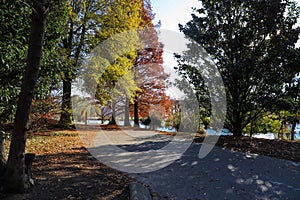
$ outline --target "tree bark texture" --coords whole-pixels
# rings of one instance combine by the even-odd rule
[[[76,77],[73,75],[68,74],[73,72],[78,67],[78,63],[84,42],[86,31],[86,27],[85,22],[82,26],[82,28],[80,36],[80,41],[78,45],[75,50],[74,49],[75,53],[73,60],[74,64],[73,65],[73,69],[70,69],[72,70],[66,72],[65,77],[63,81],[63,94],[62,98],[61,115],[59,123],[60,126],[67,128],[75,128],[73,124],[72,113],[72,104],[71,100],[72,84],[72,80]],[[69,59],[73,59],[71,57],[71,52],[73,51],[72,46],[73,48],[73,39],[74,35],[73,24],[70,28],[71,33],[68,40],[65,45],[70,51]],[[84,18],[84,22],[85,21],[87,16],[85,14]]]
[[[12,136],[8,159],[4,176],[4,190],[7,191],[18,192],[22,192],[26,189],[25,162],[24,163],[25,158],[26,130],[26,126],[27,124],[31,106],[33,94],[38,77],[39,70],[42,53],[42,45],[44,36],[44,32],[46,23],[46,17],[48,13],[49,8],[49,4],[47,0],[33,0],[31,30],[29,42],[29,46],[27,60],[27,64],[23,81],[22,82],[21,91],[19,97]]]
[[[0,132],[0,176],[1,176],[4,170],[6,162],[5,155],[4,146],[4,142],[3,144],[4,140],[3,134],[4,133]]]
[[[136,96],[134,100],[134,125],[135,127],[139,127],[139,120],[138,105],[138,97]]]
[[[71,97],[72,81],[68,79],[67,80],[63,80],[63,93],[62,100],[61,115],[59,123],[60,126],[68,128],[71,126],[72,122],[72,108]]]
[[[124,122],[124,126],[130,126],[130,122],[129,117],[130,119],[129,108],[129,99],[130,98],[126,97],[125,102],[125,115],[124,119],[125,117]]]
[[[116,117],[116,112],[115,108],[116,110],[115,106],[115,102],[112,102],[111,105],[112,109],[112,113],[111,120],[110,119],[109,125],[116,125],[117,124],[116,122],[115,115]]]
[[[295,139],[295,130],[297,122],[296,122],[294,119],[292,123],[291,134],[291,140],[294,141]]]

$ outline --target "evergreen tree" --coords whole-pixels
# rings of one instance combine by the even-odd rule
[[[299,17],[299,10],[296,6],[295,2],[288,0],[273,0],[257,1],[253,0],[245,1],[236,0],[230,1],[214,0],[216,1],[201,0],[201,9],[194,9],[192,16],[193,19],[184,26],[180,25],[180,29],[184,34],[203,46],[215,62],[221,73],[226,88],[228,109],[226,121],[226,126],[237,136],[241,136],[243,128],[252,121],[257,119],[264,110],[271,107],[278,99],[284,95],[284,86],[288,83],[295,77],[296,70],[288,70],[291,63],[294,63],[296,52],[295,44],[299,38],[300,29],[296,24]],[[201,77],[191,72],[196,69],[186,61],[193,59],[192,49],[179,58],[179,71],[189,77],[192,83],[198,83],[202,81]],[[196,87],[203,87],[200,85],[193,85]]]

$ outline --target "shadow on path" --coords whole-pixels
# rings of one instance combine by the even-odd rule
[[[185,152],[181,158],[172,164],[158,171],[144,174],[130,174],[139,180],[144,182],[150,186],[154,195],[158,199],[208,199],[285,199],[300,199],[300,164],[295,162],[257,155],[232,151],[218,147],[214,147],[213,151],[206,157],[200,160],[197,155],[202,144],[197,144],[193,143],[191,147]],[[153,143],[151,147],[155,146]]]

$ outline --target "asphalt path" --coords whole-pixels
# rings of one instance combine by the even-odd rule
[[[153,132],[137,131],[101,131],[95,139],[94,143],[89,149],[93,156],[108,165],[117,169],[128,172],[129,175],[150,186],[154,199],[176,199],[180,200],[189,199],[230,199],[237,200],[242,199],[246,200],[259,199],[300,199],[300,163],[269,157],[247,153],[235,152],[215,146],[210,153],[203,159],[199,159],[198,154],[202,144],[191,143],[183,154],[180,153],[184,148],[177,152],[162,151],[157,154],[153,153],[162,149],[172,143],[173,137],[165,136]],[[188,144],[187,139],[177,139],[184,145]],[[116,148],[123,150],[120,152],[114,152]]]
[[[218,199],[252,199],[276,199],[280,200],[285,199],[300,199],[300,167],[299,163],[263,156],[254,155],[226,150],[215,146],[212,151],[203,159],[199,159],[197,155],[201,145],[193,143],[181,158],[169,166],[154,172],[142,174],[133,174],[134,177],[150,186],[156,199],[211,199],[213,200]]]

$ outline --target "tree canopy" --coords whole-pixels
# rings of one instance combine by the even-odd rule
[[[21,86],[21,82],[26,64],[26,59],[29,41],[30,27],[31,4],[24,1],[1,1],[0,8],[1,31],[0,46],[0,99],[0,111],[1,127],[4,123],[13,121],[16,109],[16,105]],[[50,1],[51,12],[48,21],[45,32],[44,54],[41,63],[41,69],[36,89],[35,90],[35,98],[40,99],[46,98],[50,93],[53,87],[57,86],[60,76],[61,67],[63,60],[58,49],[58,44],[65,35],[65,30],[64,23],[66,20],[66,1],[60,1],[59,3],[52,1]]]
[[[258,118],[262,112],[272,107],[286,92],[287,84],[291,82],[299,71],[298,69],[288,67],[296,63],[298,49],[296,49],[295,45],[299,38],[300,29],[297,25],[297,20],[299,17],[299,10],[296,6],[295,2],[289,0],[277,1],[270,0],[262,1],[242,1],[238,0],[228,1],[223,1],[219,0],[213,1],[201,0],[201,8],[193,10],[192,19],[185,26],[179,25],[180,30],[187,36],[204,47],[213,60],[220,71],[226,88],[227,98],[227,109],[226,126],[232,131],[234,135],[242,136],[242,131],[245,126]],[[186,74],[190,79],[192,84],[201,82],[202,77],[192,72],[195,68],[187,62],[193,58],[192,53],[193,49],[191,49],[179,58],[179,71]],[[195,85],[195,89],[200,86],[202,85]]]

